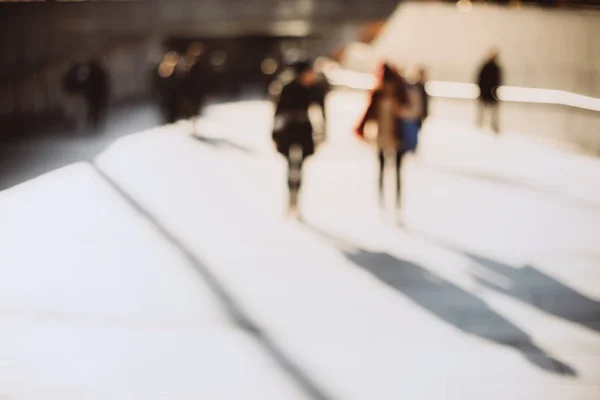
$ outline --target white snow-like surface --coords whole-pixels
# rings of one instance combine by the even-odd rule
[[[185,258],[107,184],[89,164],[76,164],[51,173],[0,194],[0,399],[102,399],[163,398],[260,399],[303,398],[253,338],[234,326],[213,294]]]
[[[273,150],[269,139],[270,105],[262,102],[242,102],[211,107],[198,127],[210,140],[193,139],[185,122],[123,138],[96,160],[95,166],[141,206],[209,270],[269,337],[316,385],[336,399],[598,399],[600,389],[600,161],[535,142],[510,131],[499,137],[435,117],[426,123],[419,153],[404,160],[402,226],[397,225],[392,211],[377,209],[375,153],[349,133],[366,100],[363,95],[338,91],[330,97],[329,141],[307,165],[302,201],[303,223],[285,218],[285,164]],[[184,257],[107,185],[89,165],[75,165],[0,194],[0,304],[3,308],[0,353],[0,388],[14,398],[49,398],[42,393],[56,393],[56,398],[297,398],[301,396],[290,378],[269,359],[253,337],[235,328],[205,283]]]

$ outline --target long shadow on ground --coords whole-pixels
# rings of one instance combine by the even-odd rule
[[[485,301],[417,264],[401,259],[384,252],[375,252],[357,247],[308,223],[304,222],[307,227],[334,245],[350,261],[371,274],[441,320],[457,328],[466,333],[512,349],[518,352],[532,364],[539,368],[559,375],[576,376],[576,371],[568,365],[554,358],[536,344],[530,335],[490,307]]]
[[[473,264],[470,271],[472,275],[481,285],[504,294],[547,313],[563,319],[583,326],[589,329],[600,333],[600,302],[588,297],[531,265],[517,266],[512,266],[499,261],[463,250],[441,239],[435,238],[425,234],[412,231],[417,235],[432,243],[463,255],[472,260]]]

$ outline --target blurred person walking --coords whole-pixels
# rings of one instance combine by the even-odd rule
[[[320,106],[324,123],[326,122],[325,97],[319,84],[317,75],[310,62],[306,61],[296,61],[291,67],[295,74],[294,79],[283,87],[276,105],[274,127],[272,137],[278,152],[287,158],[288,166],[288,181],[289,197],[288,212],[292,215],[299,217],[298,204],[303,172],[303,165],[307,158],[314,154],[316,145],[313,126],[309,118],[309,107],[314,104]],[[320,140],[325,140],[325,132],[323,132]]]
[[[207,61],[205,55],[205,49],[203,44],[199,42],[195,42],[189,45],[183,60],[189,71],[184,77],[185,81],[182,88],[182,95],[184,98],[184,116],[191,119],[194,126],[197,117],[199,116],[204,105],[208,90],[209,70],[208,72]]]
[[[86,87],[90,72],[89,68],[84,62],[78,61],[74,61],[70,65],[64,75],[62,84],[66,97],[65,106],[65,110],[67,117],[75,121],[76,129],[78,133],[83,133],[86,127],[89,112],[88,105],[85,98]]]
[[[499,113],[498,100],[496,94],[496,90],[502,83],[502,70],[498,63],[498,52],[492,49],[488,54],[488,58],[481,67],[478,74],[477,83],[480,91],[479,100],[478,117],[477,121],[480,128],[483,127],[486,110],[489,110],[491,115],[491,126],[494,132],[498,134],[500,132],[499,121]]]
[[[357,134],[364,139],[365,135],[364,129],[367,123],[373,120],[377,125],[377,143],[379,163],[379,193],[380,205],[384,207],[384,174],[386,157],[391,156],[395,158],[396,187],[396,208],[400,209],[401,201],[401,167],[406,148],[404,136],[404,125],[403,116],[406,99],[406,90],[404,82],[399,81],[398,76],[388,65],[384,65],[382,78],[378,88],[373,93],[368,107],[357,129]]]
[[[77,121],[77,128],[79,132],[83,131],[86,126],[98,131],[101,122],[105,116],[108,102],[109,90],[108,76],[99,61],[93,60],[89,62],[74,62],[65,75],[63,82],[64,89],[69,98],[68,108],[74,108],[75,117]]]
[[[89,111],[88,115],[89,119],[88,121],[94,130],[99,130],[106,117],[108,107],[109,93],[109,79],[107,73],[99,60],[92,60],[89,64],[89,75],[86,88],[86,97]]]
[[[188,75],[186,71],[181,66],[182,63],[180,54],[169,50],[163,57],[157,68],[153,72],[153,85],[155,89],[155,93],[158,99],[160,108],[164,117],[165,123],[173,123],[182,117],[182,101],[186,79]]]

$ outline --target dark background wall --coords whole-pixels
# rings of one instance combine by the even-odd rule
[[[307,49],[315,56],[323,54],[354,38],[364,22],[385,18],[396,8],[398,1],[386,0],[363,1],[352,0],[165,0],[161,1],[128,1],[62,2],[52,1],[28,3],[0,3],[0,117],[5,119],[34,114],[38,116],[59,111],[64,96],[61,90],[61,77],[70,62],[79,59],[99,58],[108,70],[112,82],[111,101],[120,101],[144,94],[147,90],[147,70],[157,56],[162,41],[169,36],[228,36],[252,34],[311,36]]]

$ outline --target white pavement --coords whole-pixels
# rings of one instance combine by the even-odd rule
[[[186,122],[122,138],[92,165],[81,164],[62,169],[0,194],[0,393],[11,398],[270,398],[393,399],[404,398],[467,399],[599,399],[600,391],[600,160],[540,144],[510,132],[500,137],[433,118],[426,126],[419,155],[405,162],[402,228],[396,225],[392,212],[381,212],[377,206],[374,151],[348,133],[364,103],[363,94],[336,91],[330,98],[330,140],[307,166],[302,206],[305,224],[284,218],[284,164],[269,144],[270,105],[260,101],[213,106],[199,128],[211,135],[200,141],[188,135]]]

